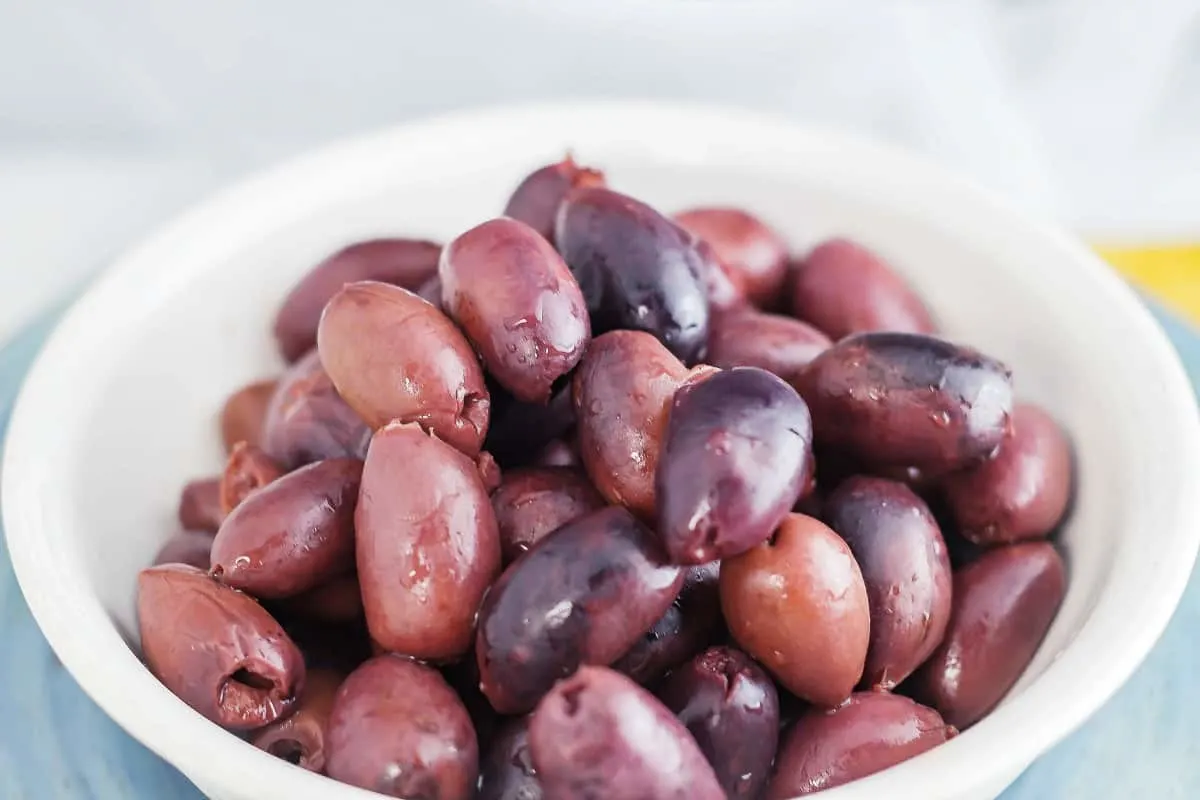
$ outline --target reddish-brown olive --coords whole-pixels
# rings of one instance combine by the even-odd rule
[[[308,669],[306,676],[305,688],[294,713],[255,732],[250,740],[253,745],[275,756],[312,772],[323,773],[326,760],[326,741],[330,714],[336,693],[343,679],[342,672],[326,669]]]
[[[605,175],[598,170],[578,165],[569,153],[562,161],[539,168],[522,180],[509,199],[504,210],[505,216],[525,223],[549,241],[554,242],[555,221],[560,207],[565,197],[573,188],[583,186],[605,186]]]
[[[788,382],[793,382],[803,368],[832,344],[827,336],[806,323],[787,317],[745,308],[714,315],[711,321],[706,362],[719,368],[756,367],[770,371]]]
[[[276,388],[277,380],[255,382],[245,386],[230,395],[223,406],[220,416],[220,427],[225,448],[228,453],[241,441],[258,447],[262,445],[267,408]]]
[[[492,503],[496,516],[503,556],[506,563],[510,563],[545,536],[562,525],[605,506],[604,499],[595,489],[585,475],[577,470],[564,468],[524,468],[506,473],[499,488],[492,494]]]
[[[221,478],[219,488],[219,498],[222,514],[226,516],[253,492],[264,487],[283,475],[283,471],[266,453],[256,446],[240,441],[231,451]]]
[[[711,246],[723,270],[753,304],[760,306],[769,306],[774,304],[787,276],[788,246],[781,236],[758,218],[742,209],[723,207],[707,207],[688,210],[675,215],[675,220],[687,230]]]
[[[156,566],[161,564],[178,563],[190,565],[206,572],[210,569],[213,535],[205,531],[183,531],[176,534],[166,541],[157,553],[152,564]]]
[[[187,482],[181,492],[177,515],[180,525],[186,530],[214,532],[219,528],[224,516],[221,509],[220,494],[220,476],[211,478],[198,479]]]

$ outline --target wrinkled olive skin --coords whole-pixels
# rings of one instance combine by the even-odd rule
[[[724,800],[725,794],[707,761],[688,731],[658,700],[624,675],[603,667],[585,667],[556,685],[538,705],[530,720],[528,737],[531,754],[546,796],[559,800]]]
[[[148,668],[168,689],[208,719],[231,730],[254,730],[286,716],[293,711],[305,685],[305,665],[300,651],[276,621],[253,598],[220,583],[192,566],[168,564],[142,570],[138,577],[137,609],[142,649]]]
[[[736,367],[757,367],[769,371],[792,383],[803,368],[832,344],[827,336],[806,323],[787,317],[746,308],[717,314],[711,319],[706,362],[714,366],[725,369]]]
[[[354,516],[363,464],[355,459],[331,459],[306,466],[279,479],[248,496],[224,521],[212,544],[213,575],[222,582],[261,598],[287,597],[312,589],[354,569]]]
[[[952,614],[943,641],[913,678],[913,696],[938,710],[946,721],[960,729],[967,729],[994,708],[1022,675],[1052,624],[1066,591],[1065,565],[1053,546],[1046,542],[1025,542],[990,550],[954,574]]]
[[[708,207],[688,210],[675,215],[675,221],[691,233],[711,246],[723,270],[747,298],[757,306],[768,306],[773,304],[787,277],[789,252],[787,244],[780,235],[752,214],[737,208]]]
[[[833,710],[809,709],[785,733],[778,755],[775,772],[766,795],[767,800],[786,800],[842,785],[903,762],[947,741],[957,734],[936,712],[905,697],[884,692],[864,692],[853,694],[845,704]]]
[[[186,564],[206,572],[210,569],[213,534],[203,531],[183,531],[176,534],[166,541],[157,553],[153,562],[154,566],[172,563]]]
[[[480,782],[476,800],[542,800],[547,797],[537,776],[537,772],[533,764],[528,742],[529,716],[509,720],[493,740],[481,764]]]
[[[266,453],[256,446],[240,441],[231,451],[219,484],[219,498],[222,514],[226,516],[244,500],[251,493],[269,484],[283,475],[283,471]]]
[[[668,672],[684,662],[711,642],[722,625],[718,587],[719,561],[687,568],[680,594],[663,615],[622,657],[612,664],[613,669],[627,675],[642,685],[653,685]]]
[[[476,463],[414,424],[393,423],[376,432],[367,455],[356,517],[358,575],[368,624],[373,639],[387,650],[437,662],[463,656],[471,644],[474,620],[481,599],[501,567],[501,553],[496,518]]]
[[[336,624],[360,621],[364,619],[364,610],[357,575],[349,574],[337,578],[306,591],[281,600],[278,605],[284,609],[286,614],[321,622]]]
[[[567,194],[574,188],[584,186],[605,186],[605,177],[601,171],[581,166],[568,154],[562,161],[539,168],[522,180],[509,199],[504,210],[504,215],[527,224],[552,244],[555,240],[555,222],[560,207]]]
[[[466,338],[447,316],[408,290],[376,282],[349,283],[330,300],[323,313],[318,331],[318,348],[322,363],[339,393],[370,427],[377,429],[394,420],[415,422],[471,457],[479,453],[488,425],[490,400],[479,361]]]
[[[883,259],[863,246],[845,239],[831,239],[815,247],[803,261],[795,266],[790,282],[790,304],[792,313],[823,331],[835,341],[854,333],[873,331],[887,331],[928,334],[937,332],[934,320],[918,296]]]
[[[335,253],[317,265],[303,277],[288,295],[275,318],[274,334],[281,353],[288,362],[296,361],[315,346],[320,316],[327,302],[346,284],[362,281],[375,281],[395,285],[415,291],[436,272],[441,247],[433,242],[409,239],[376,239],[353,244]]]
[[[277,721],[255,732],[249,741],[256,747],[312,772],[323,773],[326,760],[326,738],[330,714],[335,696],[344,676],[339,672],[327,669],[308,669],[305,687],[295,712],[285,719]]]
[[[762,369],[745,367],[721,371],[704,380],[683,387],[674,395],[656,472],[657,530],[671,559],[678,564],[699,564],[740,554],[765,540],[786,516],[813,479],[812,430],[808,409],[796,391],[780,378]]]
[[[643,519],[655,519],[655,478],[671,397],[689,374],[683,364],[648,333],[630,331],[615,331],[595,338],[589,348],[573,380],[573,396],[578,425],[581,458],[594,485],[609,502],[625,506]]]
[[[270,380],[252,383],[239,389],[228,398],[223,406],[220,416],[220,427],[226,452],[231,452],[240,441],[255,446],[261,446],[267,409],[277,385],[277,381]]]
[[[491,390],[492,405],[490,425],[484,447],[505,469],[532,465],[541,447],[570,432],[577,420],[569,383],[556,391],[547,404],[528,403],[517,400],[496,384]]]
[[[867,588],[871,611],[870,644],[863,679],[865,687],[890,689],[905,680],[932,652],[942,639],[950,615],[952,578],[948,552],[939,527],[927,505],[904,484],[878,478],[857,476],[841,484],[824,504],[824,521],[847,542],[859,565]]]
[[[550,243],[529,226],[512,219],[502,218],[488,221],[459,235],[444,249],[439,268],[443,292],[443,309],[457,322],[481,356],[489,374],[520,401],[545,404],[549,399],[553,383],[572,370],[582,357],[591,335],[587,307],[575,278]]]
[[[976,544],[991,545],[1042,538],[1055,529],[1066,513],[1073,489],[1073,468],[1070,442],[1055,420],[1039,407],[1019,403],[1014,410],[1012,431],[995,456],[970,469],[949,475],[941,484],[943,500],[961,535]]]
[[[191,480],[184,487],[181,493],[177,515],[179,523],[185,530],[202,531],[213,533],[219,528],[224,516],[221,509],[220,494],[220,477]]]
[[[658,692],[659,697],[691,733],[712,767],[728,798],[753,800],[758,797],[770,776],[778,739],[780,717],[778,695],[773,681],[762,668],[742,652],[728,647],[715,647],[704,652],[670,675]]]
[[[264,425],[262,449],[282,468],[289,471],[313,462],[327,459],[348,457],[363,459],[372,431],[340,396],[321,364],[317,351],[313,350],[290,367],[278,384],[268,406]]]
[[[572,190],[559,210],[555,235],[560,252],[576,277],[586,299],[594,334],[620,329],[644,331],[656,336],[678,359],[690,364],[702,358],[707,337],[709,309],[703,277],[705,268],[690,236],[675,224],[644,203],[605,188],[586,187]]]
[[[336,780],[404,800],[472,800],[478,776],[478,747],[471,721],[458,697],[436,670],[399,656],[385,655],[369,659],[348,677],[337,692],[329,720],[327,739],[327,774]]]
[[[625,653],[666,610],[679,593],[683,575],[677,567],[667,564],[653,535],[623,508],[609,507],[571,522],[548,535],[506,569],[488,593],[479,614],[476,647],[482,690],[499,713],[511,714],[528,712],[551,686],[583,664],[608,665]]]
[[[721,606],[731,634],[740,647],[771,671],[782,685],[794,694],[818,706],[833,707],[847,699],[862,676],[869,642],[870,615],[868,597],[862,575],[847,544],[833,531],[815,519],[792,513],[786,518],[772,538],[741,555],[723,561],[719,579]]]
[[[1010,430],[1013,399],[1010,370],[998,361],[969,348],[920,334],[868,333],[845,338],[821,354],[804,369],[795,384],[811,410],[817,446],[841,452],[849,459],[871,468],[915,468],[934,475],[965,467],[992,455]]]
[[[606,506],[604,500],[583,473],[577,470],[562,468],[523,468],[506,473],[499,488],[491,496],[498,526],[502,552],[505,563],[510,563],[550,532],[565,524]]]

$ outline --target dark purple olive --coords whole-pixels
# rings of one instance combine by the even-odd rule
[[[575,424],[576,416],[569,384],[553,394],[548,404],[528,403],[517,400],[496,384],[491,390],[492,400],[491,420],[484,446],[504,468],[522,467],[533,463],[539,450],[545,445],[568,433]]]
[[[712,767],[728,798],[753,800],[758,797],[770,776],[777,745],[780,718],[778,695],[773,681],[759,665],[740,651],[729,647],[715,647],[704,652],[671,674],[657,694],[690,732]]]
[[[243,441],[238,443],[232,448],[220,481],[219,490],[219,498],[223,515],[227,515],[243,501],[247,496],[277,479],[283,474],[283,470],[260,448]]]
[[[653,535],[624,508],[610,507],[573,521],[551,533],[508,567],[488,593],[479,614],[476,646],[482,689],[497,711],[508,714],[528,712],[554,683],[584,664],[609,665],[623,654],[665,612],[680,591],[682,571],[666,562]]]
[[[859,476],[842,483],[824,503],[824,521],[847,542],[860,567],[867,590],[871,614],[870,643],[862,681],[866,687],[890,689],[904,680],[929,656],[942,639],[951,611],[951,570],[947,551],[940,529],[926,504],[904,484],[878,478]]]
[[[560,209],[555,229],[558,248],[576,277],[586,299],[595,335],[620,328],[650,332],[686,364],[701,359],[707,338],[709,306],[702,278],[704,266],[690,236],[674,223],[644,203],[605,188],[589,187],[572,190]]]
[[[871,468],[915,467],[934,476],[967,466],[990,456],[1009,432],[1013,403],[1011,372],[1004,364],[974,350],[925,335],[900,333],[866,333],[845,338],[810,362],[795,382],[812,414],[815,441],[819,448],[835,450],[851,460]]]
[[[177,514],[180,525],[186,530],[215,532],[219,527],[225,515],[221,512],[220,493],[220,477],[191,480],[185,485],[181,493]]]
[[[755,368],[734,368],[682,388],[674,395],[656,475],[658,507],[658,532],[672,561],[682,564],[699,564],[740,554],[765,540],[787,515],[813,477],[811,420],[805,403],[791,386],[771,373]]]
[[[952,614],[944,638],[930,658],[913,677],[913,695],[937,709],[947,722],[963,730],[972,725],[995,707],[1024,672],[1052,624],[1065,594],[1066,578],[1064,563],[1051,544],[1044,542],[1027,542],[990,550],[954,574]]]
[[[519,184],[508,201],[504,211],[505,216],[524,222],[553,244],[554,240],[555,221],[560,207],[565,197],[573,188],[583,186],[605,186],[605,179],[602,172],[578,165],[569,154],[560,162],[545,166],[534,171]]]
[[[843,785],[908,760],[949,740],[957,733],[936,712],[904,697],[884,692],[863,692],[852,695],[846,703],[831,710],[811,709],[801,716],[784,735],[777,758],[775,773],[766,795],[766,800],[786,800]]]
[[[186,564],[207,572],[211,565],[211,554],[213,535],[205,531],[183,531],[176,534],[166,541],[155,556],[153,565],[176,563]]]
[[[688,730],[652,695],[625,676],[604,667],[583,666],[574,675],[558,683],[538,705],[530,721],[528,737],[533,760],[547,797],[562,800],[721,800],[726,794]]]
[[[758,218],[742,209],[721,207],[707,207],[688,210],[675,215],[676,222],[711,246],[723,270],[751,302],[760,307],[766,307],[774,304],[787,276],[788,258],[788,246],[781,236]]]
[[[306,676],[306,684],[295,713],[255,732],[250,740],[253,745],[277,757],[318,774],[323,773],[326,760],[326,741],[329,718],[335,696],[344,676],[340,672],[327,669],[308,669]]]
[[[546,535],[564,524],[604,507],[605,501],[583,473],[577,470],[561,468],[526,468],[511,471],[505,474],[500,486],[491,496],[498,526],[503,557],[506,563],[510,563]]]
[[[714,315],[711,319],[706,362],[714,366],[725,369],[736,367],[757,367],[771,372],[791,383],[804,367],[832,344],[828,337],[808,324],[788,317],[761,312],[750,308],[745,308]]]
[[[546,797],[533,764],[528,742],[529,716],[509,720],[493,740],[482,761],[479,787],[476,800],[542,800]]]

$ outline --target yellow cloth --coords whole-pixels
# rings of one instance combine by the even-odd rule
[[[1186,318],[1194,324],[1200,325],[1200,244],[1181,243],[1173,245],[1139,246],[1096,246],[1097,251],[1136,286]]]

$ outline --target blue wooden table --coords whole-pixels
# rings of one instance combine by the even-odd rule
[[[6,547],[0,538],[0,796],[6,800],[114,800],[193,800],[202,796],[181,775],[128,736],[88,699],[57,661],[30,616],[12,574]],[[1037,762],[1004,796],[1004,800],[1193,800],[1200,797],[1200,577],[1194,577],[1183,601],[1161,642],[1129,683],[1085,727]],[[53,313],[0,350],[0,431],[6,430],[11,404],[23,376],[54,320]],[[1200,336],[1174,319],[1159,315],[1186,362],[1194,384],[1200,387]]]

